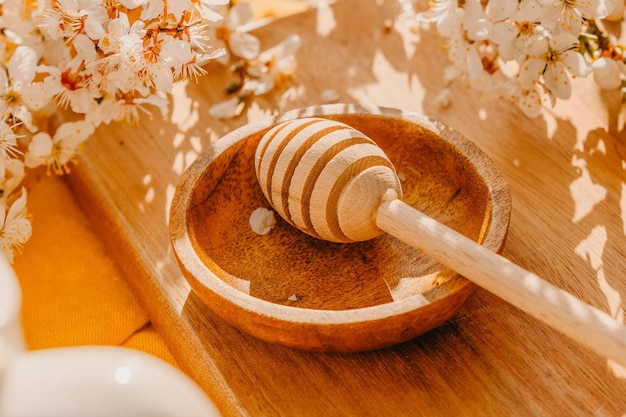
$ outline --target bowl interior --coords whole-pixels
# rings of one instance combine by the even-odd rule
[[[208,158],[206,167],[191,189],[186,217],[187,232],[198,258],[219,280],[245,295],[275,304],[327,311],[350,310],[404,301],[418,295],[427,295],[437,288],[436,299],[451,295],[442,290],[456,274],[389,235],[384,235],[366,242],[343,244],[321,241],[299,231],[277,216],[276,226],[266,235],[259,235],[252,231],[249,221],[250,214],[258,207],[271,208],[265,199],[255,176],[254,157],[256,147],[266,128],[252,133]],[[325,116],[352,126],[372,138],[385,151],[396,168],[402,183],[405,202],[480,243],[489,235],[494,209],[492,188],[464,142],[460,144],[411,120],[367,114],[336,114]],[[491,230],[498,239],[488,243],[494,251],[500,250],[506,232]],[[463,290],[463,285],[450,286],[450,292]]]

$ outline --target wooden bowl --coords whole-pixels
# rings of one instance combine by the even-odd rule
[[[336,120],[352,126],[376,141],[394,164],[402,181],[405,202],[496,252],[503,247],[508,228],[510,209],[510,197],[506,183],[492,163],[477,147],[453,130],[422,115],[386,108],[349,105],[328,105],[291,111],[280,117],[244,126],[226,135],[201,155],[183,175],[173,198],[170,214],[170,232],[174,251],[183,272],[191,287],[213,312],[239,329],[269,342],[309,351],[361,351],[384,347],[411,339],[440,325],[456,313],[477,286],[389,235],[384,235],[366,242],[343,244],[320,241],[294,228],[277,216],[276,226],[265,236],[251,231],[249,216],[258,207],[271,208],[263,195],[255,175],[254,154],[260,138],[275,123],[296,118],[317,116]]]

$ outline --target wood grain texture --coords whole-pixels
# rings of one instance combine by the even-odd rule
[[[396,1],[342,0],[330,9],[315,10],[273,23],[257,32],[266,44],[273,44],[294,31],[302,36],[303,48],[298,55],[299,67],[289,94],[260,101],[244,118],[223,123],[207,118],[207,105],[220,99],[228,76],[182,85],[173,98],[173,118],[162,121],[144,119],[137,128],[119,125],[102,128],[86,145],[84,155],[70,178],[77,195],[111,249],[181,366],[208,391],[226,416],[340,416],[344,415],[447,416],[622,416],[626,411],[626,375],[616,366],[486,292],[478,290],[452,319],[442,326],[412,341],[367,353],[341,354],[305,353],[263,342],[239,331],[211,312],[190,289],[175,261],[169,241],[167,222],[169,200],[184,168],[207,146],[229,131],[259,117],[319,103],[322,90],[334,87],[342,101],[379,105],[424,113],[460,131],[488,154],[504,174],[512,193],[513,211],[504,255],[589,303],[623,320],[626,295],[626,208],[626,161],[624,118],[617,94],[597,92],[590,80],[574,80],[574,97],[534,120],[524,118],[518,110],[501,101],[482,101],[459,85],[453,88],[453,106],[440,110],[434,99],[442,87],[441,71],[446,64],[435,29],[412,33],[399,20],[387,31],[398,10]]]

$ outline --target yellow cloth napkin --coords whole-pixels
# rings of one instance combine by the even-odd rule
[[[23,253],[16,255],[13,265],[22,288],[22,321],[28,349],[38,349],[63,346],[90,345],[122,345],[145,351],[174,364],[175,360],[151,325],[147,316],[114,261],[108,256],[104,245],[92,229],[86,216],[63,178],[34,172],[35,178],[28,177],[28,208],[32,217],[33,229],[32,237],[23,248]]]

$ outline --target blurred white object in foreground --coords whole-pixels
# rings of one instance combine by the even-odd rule
[[[219,417],[220,413],[204,392],[179,370],[153,356],[131,349],[119,347],[79,347],[26,351],[22,335],[20,319],[21,295],[18,283],[13,270],[4,257],[0,257],[0,417],[97,417],[124,416]]]

